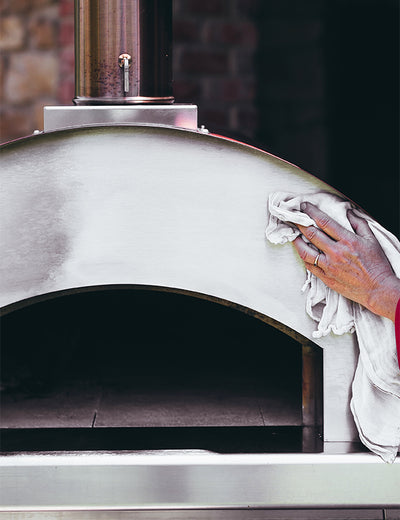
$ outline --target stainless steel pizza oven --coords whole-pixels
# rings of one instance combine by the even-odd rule
[[[283,189],[297,193],[336,190],[292,165],[255,148],[198,129],[196,106],[174,104],[171,88],[170,1],[112,1],[81,0],[76,2],[77,65],[75,107],[45,107],[45,131],[2,146],[1,234],[2,384],[0,481],[0,518],[124,518],[129,511],[138,518],[247,518],[298,518],[302,509],[313,518],[362,518],[382,518],[399,505],[399,462],[387,465],[361,447],[349,408],[352,380],[357,358],[357,341],[354,335],[313,338],[314,323],[304,313],[303,266],[290,247],[275,247],[265,241],[266,205],[269,193]]]

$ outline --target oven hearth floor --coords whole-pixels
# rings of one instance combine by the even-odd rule
[[[214,380],[185,382],[184,386],[179,382],[157,380],[144,383],[133,378],[92,383],[84,380],[66,381],[44,388],[39,387],[13,388],[4,389],[1,395],[1,406],[0,410],[1,428],[43,428],[176,427],[246,426],[301,426],[301,402],[288,390],[276,387],[266,388],[251,380]]]

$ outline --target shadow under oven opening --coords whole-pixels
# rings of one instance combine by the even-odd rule
[[[205,450],[220,453],[290,453],[323,451],[322,426],[322,349],[309,343],[300,344],[296,333],[275,328],[248,309],[199,295],[159,288],[98,287],[33,303],[3,316],[1,326],[1,452],[183,450]]]

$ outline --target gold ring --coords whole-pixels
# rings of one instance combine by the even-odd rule
[[[318,253],[316,257],[315,258],[314,262],[314,266],[318,266],[318,261],[321,254],[322,253]]]

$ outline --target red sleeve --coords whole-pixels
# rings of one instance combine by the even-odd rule
[[[400,299],[396,307],[395,324],[396,343],[397,349],[397,354],[399,367],[400,369]]]

